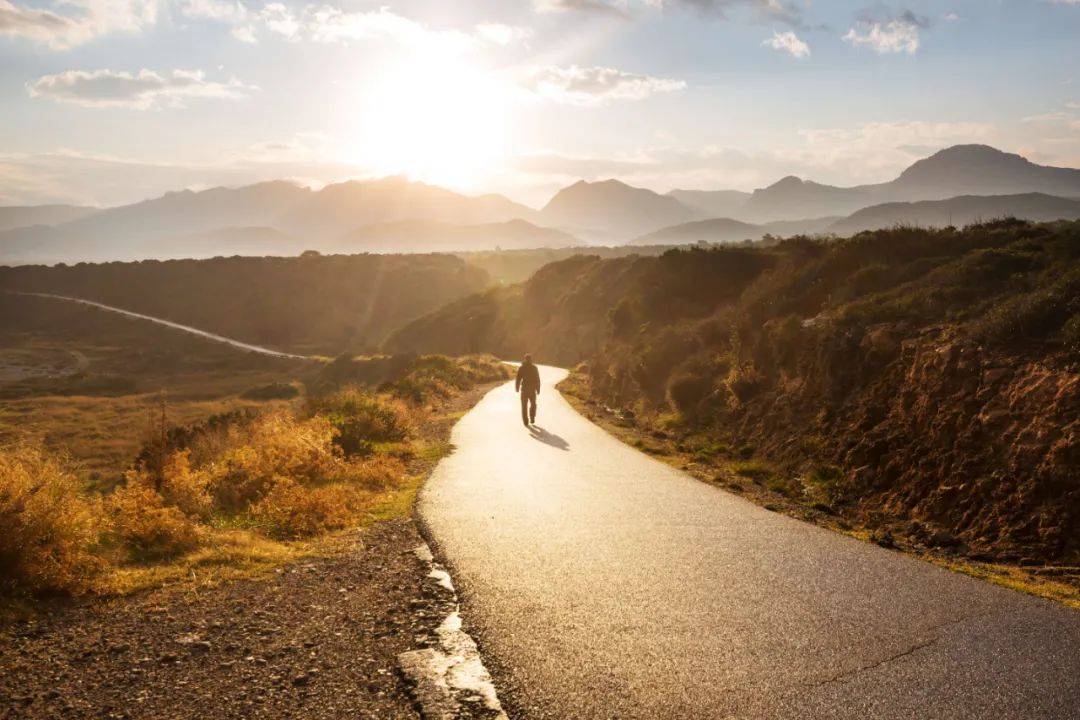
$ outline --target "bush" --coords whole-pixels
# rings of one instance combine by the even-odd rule
[[[212,500],[209,490],[210,478],[206,472],[192,469],[188,450],[173,452],[165,459],[160,478],[156,477],[144,467],[129,471],[125,476],[128,485],[139,485],[152,490],[159,494],[166,505],[174,506],[187,515],[198,517],[208,516],[212,508]]]
[[[986,342],[1014,342],[1020,340],[1045,339],[1069,321],[1071,316],[1080,312],[1080,271],[1073,271],[1053,283],[994,306],[985,316],[973,325],[972,332],[975,337]]]
[[[405,471],[405,465],[400,459],[385,455],[375,455],[360,462],[349,463],[340,475],[341,480],[349,482],[369,491],[379,491],[384,490],[396,484],[403,478]]]
[[[685,371],[674,376],[668,385],[667,394],[672,405],[685,417],[695,415],[702,402],[712,392],[714,385],[714,378],[712,373],[704,369],[697,372]]]
[[[291,399],[299,395],[299,391],[297,387],[289,383],[281,382],[276,382],[269,384],[251,388],[241,394],[241,397],[245,399],[264,401],[280,399]]]
[[[764,388],[765,378],[753,365],[745,365],[733,371],[727,381],[727,385],[732,394],[739,402],[744,403],[750,400]]]
[[[346,456],[370,454],[372,443],[399,442],[407,439],[413,429],[407,406],[399,401],[367,393],[355,387],[348,387],[316,400],[311,405],[312,412],[324,416],[336,431],[334,442]]]
[[[342,462],[333,445],[335,430],[327,418],[315,417],[300,421],[286,413],[272,413],[257,419],[248,428],[231,428],[229,446],[221,457],[206,469],[210,475],[209,487],[216,506],[227,511],[241,511],[267,494],[279,478],[290,478],[301,484],[318,484],[335,477],[341,472]]]
[[[293,539],[311,536],[325,531],[343,528],[362,504],[362,498],[355,488],[343,485],[334,485],[312,488],[306,488],[289,479],[281,478],[276,482],[268,493],[252,507],[252,515],[266,534],[279,539]]]
[[[509,369],[494,357],[483,355],[471,355],[460,358],[451,358],[444,355],[426,355],[415,358],[396,379],[383,385],[381,390],[394,396],[418,405],[434,399],[444,399],[479,384],[509,377]]]
[[[699,342],[693,334],[685,329],[665,328],[652,339],[636,356],[636,361],[631,370],[633,378],[646,395],[658,399],[662,399],[671,370],[699,349]]]
[[[167,506],[163,497],[152,488],[137,481],[114,491],[108,500],[112,524],[111,533],[114,540],[128,551],[134,559],[148,561],[170,558],[197,548],[201,541],[201,533],[196,524],[177,507]]]
[[[77,479],[57,462],[38,449],[27,446],[0,449],[0,582],[10,590],[83,592],[88,589],[92,579],[103,569],[103,562],[94,553],[100,531],[99,517],[93,505],[81,496]]]

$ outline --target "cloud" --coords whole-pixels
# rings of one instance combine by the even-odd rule
[[[790,31],[779,33],[774,31],[773,37],[765,39],[762,44],[772,48],[777,51],[786,52],[795,58],[802,58],[809,57],[811,53],[809,47],[805,42],[798,38],[794,32]]]
[[[780,22],[795,27],[805,27],[801,9],[795,3],[782,0],[646,0],[647,4],[663,9],[672,8],[682,8],[695,10],[707,15],[727,20],[729,11],[733,9],[746,8],[752,11],[759,22]]]
[[[265,25],[266,29],[272,33],[289,40],[297,40],[303,27],[301,20],[297,18],[292,9],[281,3],[269,3],[256,15],[256,19]],[[320,17],[327,17],[332,8],[327,7]],[[343,14],[338,11],[339,16]]]
[[[756,13],[758,21],[777,21],[796,27],[803,27],[802,12],[795,3],[784,0],[638,0],[635,4],[629,0],[533,0],[533,9],[539,13],[554,13],[577,12],[614,16],[626,19],[636,15],[635,9],[644,6],[662,10],[671,9],[690,9],[715,18],[726,19],[729,10],[737,8],[747,8]]]
[[[618,100],[640,100],[653,94],[679,91],[686,87],[685,81],[630,73],[607,67],[581,67],[574,65],[567,67],[550,66],[531,68],[527,73],[522,83],[526,88],[541,97],[557,102],[579,105],[596,105]]]
[[[998,134],[995,127],[985,123],[970,121],[948,122],[916,121],[870,123],[852,128],[804,129],[798,133],[804,139],[803,157],[821,169],[835,176],[857,178],[870,182],[874,178],[884,179],[918,159],[942,148],[958,144],[981,143],[993,143]]]
[[[533,0],[533,9],[539,13],[549,13],[582,12],[617,17],[625,19],[630,17],[625,0]]]
[[[235,98],[243,96],[256,89],[234,79],[224,84],[206,80],[202,71],[176,70],[164,75],[144,68],[135,75],[128,72],[103,69],[94,71],[73,70],[42,77],[26,84],[29,94],[36,98],[44,98],[91,107],[125,107],[143,109],[161,105],[180,106],[185,98]]]
[[[920,46],[920,31],[930,27],[929,20],[906,10],[894,14],[886,9],[867,9],[860,13],[854,26],[842,38],[854,46],[867,46],[879,54],[906,53],[915,54]]]
[[[268,3],[256,10],[236,0],[188,0],[180,9],[188,17],[232,25],[231,35],[243,42],[255,43],[262,32],[290,41],[306,41],[320,43],[345,43],[368,40],[386,40],[413,48],[436,49],[458,52],[482,42],[505,44],[528,37],[532,33],[528,29],[496,23],[484,23],[476,26],[476,35],[452,29],[438,30],[396,13],[386,7],[365,11],[347,11],[332,5],[308,5],[298,9],[280,2]]]
[[[252,44],[256,44],[258,41],[253,28],[248,25],[234,27],[230,32],[233,37],[241,42]]]
[[[7,35],[45,44],[56,50],[66,50],[85,43],[98,37],[116,32],[137,33],[154,24],[157,18],[158,0],[67,0],[59,3],[56,11],[16,4],[8,0],[0,0],[0,35]]]
[[[1020,121],[1027,125],[1036,126],[1046,131],[1057,133],[1065,133],[1069,136],[1080,132],[1080,103],[1068,102],[1064,104],[1064,110],[1054,111],[1042,114],[1024,117]]]
[[[181,13],[186,17],[198,19],[206,19],[229,23],[238,23],[246,21],[250,14],[245,6],[236,0],[187,0],[179,6]]]
[[[498,23],[483,23],[476,26],[475,30],[478,36],[490,42],[500,45],[506,45],[516,42],[525,40],[532,36],[532,32],[530,28],[509,25]]]

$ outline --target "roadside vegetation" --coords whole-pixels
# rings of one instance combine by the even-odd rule
[[[40,593],[109,594],[153,586],[198,574],[219,578],[261,570],[317,549],[337,531],[407,509],[420,470],[449,448],[426,431],[453,399],[476,387],[509,376],[504,366],[491,357],[417,357],[394,363],[400,370],[376,385],[350,381],[347,369],[370,361],[345,357],[336,362],[337,382],[318,375],[309,381],[313,390],[285,403],[227,412],[187,426],[172,426],[164,399],[146,404],[142,448],[118,482],[107,488],[94,488],[81,481],[70,459],[31,440],[0,446],[0,513],[5,531],[0,537],[0,577],[8,599]]]

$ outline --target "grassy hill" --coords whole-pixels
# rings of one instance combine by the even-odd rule
[[[535,225],[524,220],[516,219],[505,222],[462,225],[428,220],[408,220],[364,226],[346,234],[335,245],[344,252],[434,252],[479,251],[502,249],[560,248],[582,245],[581,241],[568,233]]]
[[[46,292],[88,299],[185,324],[247,342],[327,354],[377,345],[390,332],[429,311],[488,286],[487,273],[450,255],[307,255],[300,257],[243,257],[48,267],[28,266],[0,269],[0,290]]]
[[[638,428],[714,454],[739,451],[768,469],[751,475],[793,498],[865,526],[944,537],[972,554],[1015,559],[1028,556],[1074,563],[1080,556],[1080,495],[1074,475],[1080,457],[1080,223],[1033,224],[1005,220],[958,230],[896,229],[865,233],[843,240],[793,239],[770,248],[678,249],[656,257],[575,257],[543,267],[525,283],[467,297],[407,325],[387,340],[392,348],[456,353],[488,351],[514,358],[529,350],[544,362],[585,363],[578,375],[584,396],[599,407],[613,407]]]

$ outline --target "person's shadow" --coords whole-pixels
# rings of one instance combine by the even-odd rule
[[[531,425],[529,428],[531,435],[534,439],[561,450],[569,451],[569,443],[561,437],[555,434],[551,433],[539,426]]]

